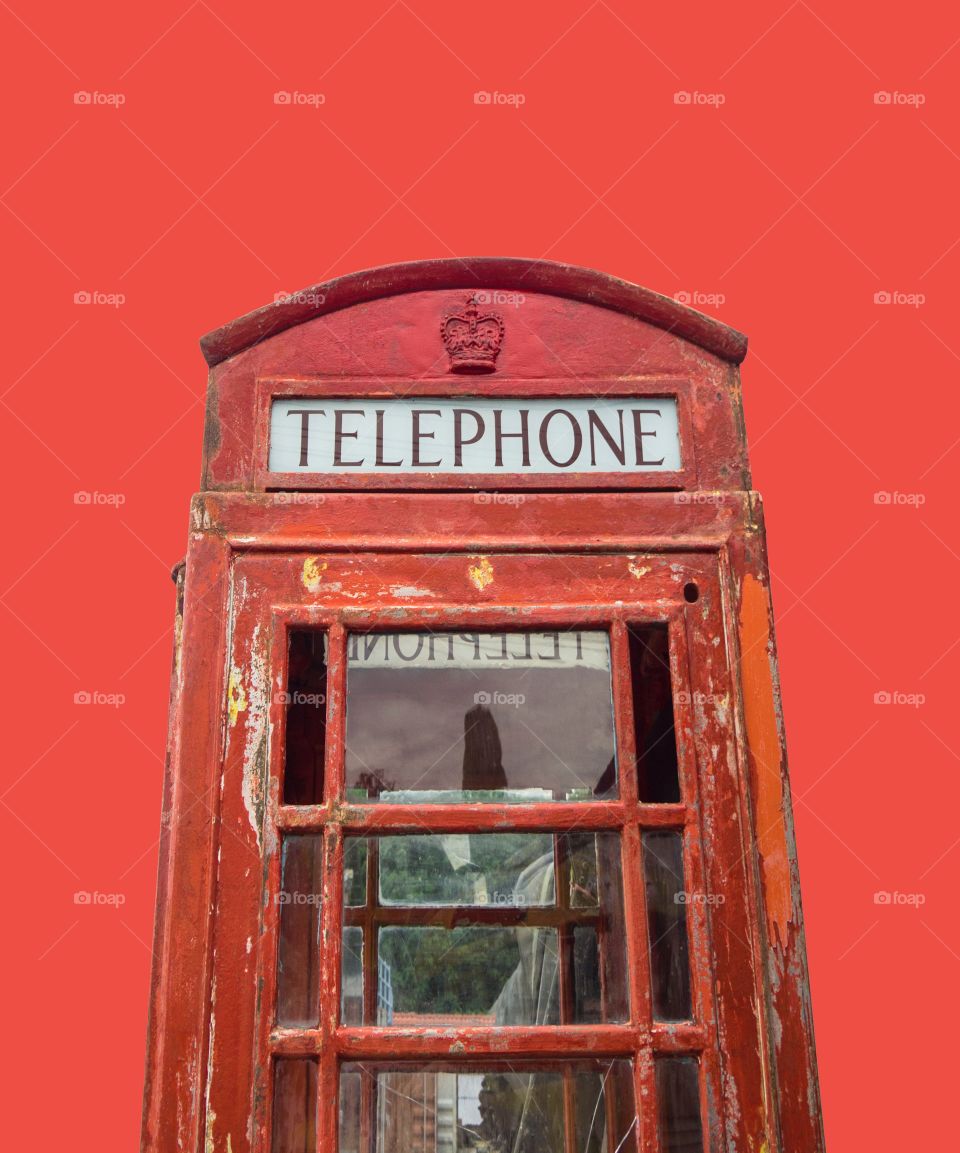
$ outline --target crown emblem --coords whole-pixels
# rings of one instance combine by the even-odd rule
[[[493,372],[504,334],[504,323],[501,316],[494,312],[480,312],[476,296],[471,296],[462,310],[445,315],[441,323],[441,335],[450,358],[450,371],[457,373],[480,373]]]

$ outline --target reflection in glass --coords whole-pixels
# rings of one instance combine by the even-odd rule
[[[685,1020],[691,1017],[690,979],[686,917],[686,898],[683,868],[683,836],[681,832],[658,831],[642,833],[642,841],[648,926],[653,1010],[656,1019],[670,1021]]]
[[[284,838],[282,850],[281,890],[277,898],[280,908],[277,986],[277,1023],[289,1026],[311,1026],[319,1023],[318,1006],[319,982],[318,976],[322,849],[322,835],[296,835]]]
[[[366,846],[369,903],[344,907],[342,1018],[345,1023],[400,1025],[534,1025],[623,1022],[628,1015],[620,840],[616,833],[578,834],[511,833],[443,834],[354,838]],[[356,963],[362,956],[361,989],[356,989]],[[361,854],[351,845],[350,860]]]
[[[296,630],[290,632],[288,681],[286,699],[286,730],[283,798],[285,803],[294,805],[319,804],[323,799],[326,722],[326,678],[325,633],[313,630]]]
[[[608,633],[598,631],[555,631],[551,632],[352,634],[348,639],[346,776],[349,799],[400,803],[474,801],[589,800],[617,797]]]
[[[582,1153],[636,1153],[636,1121],[630,1061],[621,1060],[578,1063],[572,1066],[492,1066],[392,1067],[352,1064],[342,1066],[340,1084],[340,1153],[533,1153],[563,1153],[570,1148]],[[566,1134],[567,1117],[573,1132]]]
[[[311,1058],[278,1058],[274,1067],[274,1093],[271,1153],[316,1153],[317,1081],[318,1070],[317,1061]]]
[[[698,1060],[692,1057],[663,1057],[655,1059],[655,1073],[658,1108],[661,1153],[703,1153],[703,1142],[699,1087]]]
[[[632,625],[629,630],[629,643],[639,799],[644,803],[677,803],[681,800],[669,657],[669,639],[667,626],[663,624]]]

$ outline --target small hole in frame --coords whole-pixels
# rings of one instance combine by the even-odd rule
[[[684,598],[687,603],[696,603],[699,599],[700,594],[698,586],[695,582],[689,582],[685,584],[683,592]]]

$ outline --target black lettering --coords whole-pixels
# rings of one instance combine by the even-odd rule
[[[307,467],[309,450],[309,417],[314,414],[325,415],[325,410],[311,409],[288,410],[287,415],[299,415],[301,419],[300,446],[300,458],[299,463],[300,467]]]
[[[477,442],[483,436],[485,429],[485,423],[481,414],[474,410],[457,408],[453,410],[454,426],[454,467],[462,467],[462,449]],[[475,433],[471,438],[464,439],[462,433],[462,420],[464,416],[470,416],[474,419],[476,427]]]
[[[503,410],[495,408],[494,413],[495,437],[495,467],[503,467],[502,440],[510,438],[516,438],[521,439],[522,449],[522,467],[530,467],[528,423],[529,409],[518,409],[520,420],[520,431],[507,433],[502,432],[502,420]]]
[[[623,421],[623,409],[618,409],[617,413],[619,425],[619,447],[615,441],[609,430],[605,427],[596,411],[591,409],[588,414],[591,460],[591,465],[595,467],[597,463],[596,455],[595,432],[599,431],[601,436],[621,466],[626,465],[626,454]]]
[[[583,436],[578,421],[572,413],[563,409],[555,409],[548,412],[541,423],[539,437],[541,450],[550,463],[559,468],[567,468],[579,457],[582,447]],[[573,434],[573,450],[568,460],[562,461],[555,458],[550,451],[548,437],[548,427],[553,418],[562,415],[569,420]]]
[[[661,415],[660,409],[634,409],[633,414],[634,434],[637,465],[645,465],[658,466],[664,463],[663,456],[658,460],[650,460],[645,458],[644,454],[643,437],[656,437],[656,431],[642,430],[641,425],[641,416],[646,415]]]
[[[363,410],[344,410],[336,409],[335,414],[334,451],[333,466],[342,467],[357,467],[362,466],[364,462],[363,457],[358,461],[346,461],[342,459],[343,439],[356,439],[360,436],[358,431],[344,431],[343,426],[343,417],[351,415],[364,416]]]
[[[385,460],[383,456],[384,438],[384,418],[385,410],[381,409],[376,409],[376,465],[393,467],[402,466],[403,460],[393,461]]]
[[[413,409],[412,414],[412,467],[437,467],[441,466],[442,461],[422,461],[420,457],[420,439],[431,439],[435,437],[435,432],[421,432],[420,427],[420,418],[424,415],[441,415],[441,410],[425,410]]]

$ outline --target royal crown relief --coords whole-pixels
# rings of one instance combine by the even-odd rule
[[[575,396],[531,397],[483,396],[480,382],[477,397],[452,396],[379,398],[323,396],[317,399],[275,396],[271,405],[269,471],[275,473],[434,473],[495,476],[552,473],[680,472],[681,456],[676,396],[649,397]],[[482,376],[494,373],[506,332],[502,315],[482,307],[482,294],[473,294],[456,310],[443,314],[439,333],[449,358],[449,373]]]

